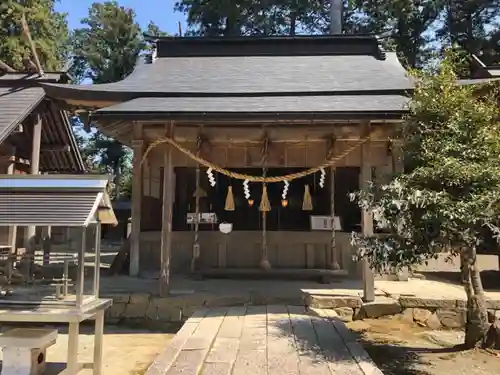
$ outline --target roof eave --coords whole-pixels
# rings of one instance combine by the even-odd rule
[[[258,119],[276,120],[287,119],[305,119],[309,120],[314,119],[353,120],[396,120],[401,119],[409,111],[405,109],[400,110],[380,111],[342,111],[320,112],[139,112],[117,111],[109,111],[101,110],[93,113],[92,118],[98,121],[107,121],[126,120],[131,121],[172,120],[215,120],[220,119],[227,120]]]

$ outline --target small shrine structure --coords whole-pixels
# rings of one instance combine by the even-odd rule
[[[133,148],[132,228],[130,238],[130,274],[136,276],[141,272],[160,271],[162,295],[168,293],[170,272],[222,277],[281,275],[296,278],[364,277],[366,301],[374,298],[373,275],[367,265],[352,262],[351,231],[374,232],[371,213],[361,211],[349,198],[349,193],[362,189],[402,166],[397,147],[389,139],[405,113],[412,81],[394,53],[384,52],[375,36],[328,35],[323,36],[214,38],[204,37],[148,37],[155,45],[154,52],[138,65],[132,74],[120,82],[91,85],[43,84],[46,94],[66,109],[88,112],[101,131]]]

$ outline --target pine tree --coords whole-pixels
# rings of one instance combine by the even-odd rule
[[[69,52],[69,39],[66,15],[55,11],[55,0],[27,0],[22,2],[11,0],[1,0],[0,5],[0,59],[13,68],[20,71],[26,71],[24,60],[33,58],[30,47],[22,31],[21,17],[24,13],[42,68],[47,71],[57,71],[64,67]]]

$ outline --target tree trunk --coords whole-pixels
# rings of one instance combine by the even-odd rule
[[[496,323],[490,324],[488,320],[488,315],[483,287],[481,282],[480,271],[477,265],[476,248],[464,249],[461,254],[461,259],[462,281],[467,297],[467,320],[465,330],[465,340],[464,344],[466,348],[482,347],[483,348],[496,348],[500,347],[500,324]]]

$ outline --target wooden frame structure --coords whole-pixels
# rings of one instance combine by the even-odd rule
[[[237,168],[260,168],[264,177],[270,168],[291,168],[325,170],[329,176],[329,200],[315,204],[324,207],[332,221],[339,209],[338,200],[347,201],[348,197],[339,197],[334,188],[345,183],[334,175],[343,168],[359,169],[356,186],[367,189],[374,171],[381,176],[397,163],[391,159],[398,153],[390,151],[389,139],[404,113],[412,83],[394,53],[383,53],[375,36],[337,36],[241,38],[153,38],[156,51],[126,79],[117,83],[87,86],[44,84],[47,95],[68,108],[89,112],[103,132],[131,146],[133,151],[132,229],[130,239],[130,274],[136,276],[148,261],[159,268],[161,295],[168,294],[170,272],[189,272],[197,270],[206,275],[255,273],[262,276],[272,273],[296,278],[316,272],[318,276],[362,275],[365,282],[365,300],[374,300],[373,275],[368,266],[352,263],[349,233],[331,229],[327,231],[266,231],[268,212],[260,213],[260,232],[235,230],[229,236],[218,231],[200,230],[200,223],[196,221],[192,232],[173,230],[173,219],[187,214],[178,208],[189,184],[189,178],[184,180],[178,168],[188,168],[195,182],[195,218],[200,212],[200,181],[204,181],[201,171],[213,165],[231,176]],[[371,214],[364,211],[360,216],[360,229],[367,234],[373,233]],[[152,220],[158,222],[161,217],[161,232],[150,229]],[[242,197],[236,196],[236,215]]]

